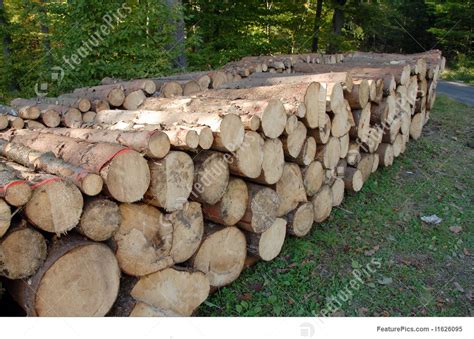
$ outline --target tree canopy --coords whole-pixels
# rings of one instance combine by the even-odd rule
[[[57,94],[80,86],[96,84],[103,77],[108,76],[126,79],[169,74],[183,69],[192,70],[214,69],[228,62],[246,55],[316,51],[327,52],[362,50],[411,53],[436,48],[441,48],[449,60],[472,58],[472,19],[474,12],[471,0],[249,0],[243,1],[179,0],[0,0],[0,30],[3,46],[0,62],[0,101],[5,101],[13,96],[34,96],[40,94]]]

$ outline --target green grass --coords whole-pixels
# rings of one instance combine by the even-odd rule
[[[339,294],[350,285],[355,270],[362,272],[372,260],[380,261],[380,267],[362,278],[363,283],[357,283],[357,288],[348,288],[353,295],[332,311],[330,315],[344,316],[473,316],[473,245],[474,199],[473,188],[474,158],[472,149],[467,146],[474,136],[474,109],[455,102],[443,96],[439,96],[429,122],[424,129],[421,140],[410,142],[407,152],[397,159],[391,168],[377,170],[359,193],[347,195],[342,206],[334,211],[326,222],[314,226],[310,234],[302,239],[288,238],[280,255],[272,263],[261,262],[246,270],[236,282],[215,292],[199,309],[198,316],[312,316],[328,308],[330,298]],[[422,223],[420,216],[435,214],[443,219],[439,226]],[[460,226],[463,230],[457,234],[449,230],[450,226]]]

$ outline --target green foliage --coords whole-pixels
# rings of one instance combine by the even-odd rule
[[[318,47],[321,52],[331,51],[366,50],[409,53],[422,51],[435,47],[440,48],[453,60],[472,59],[472,36],[471,19],[474,14],[472,1],[450,0],[324,0],[318,32],[315,28],[317,0],[228,0],[222,1],[199,0],[0,0],[0,38],[4,43],[3,54],[0,58],[0,101],[6,101],[14,96],[35,96],[37,91],[55,95],[81,86],[97,84],[105,75],[124,79],[169,74],[177,71],[174,65],[176,58],[184,53],[175,33],[179,17],[185,19],[185,50],[189,70],[213,69],[246,55],[307,52],[311,50],[314,35],[318,35]],[[334,13],[336,8],[340,11],[335,29]],[[100,33],[104,24],[107,34]],[[120,7],[123,17],[118,16]]]
[[[440,48],[451,58],[455,57],[459,54],[464,54],[472,58],[473,37],[472,24],[472,19],[474,16],[474,2],[471,0],[454,0],[446,1],[436,0],[427,2],[435,18],[433,27],[428,30],[436,37],[437,45]]]

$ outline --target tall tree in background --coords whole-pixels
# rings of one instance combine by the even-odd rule
[[[455,58],[460,61],[467,58],[472,60],[473,56],[473,33],[474,1],[470,0],[456,0],[446,1],[437,0],[433,1],[426,1],[434,17],[434,22],[432,26],[429,30],[436,38],[436,46],[441,49],[451,58]]]
[[[171,14],[173,14],[170,24],[174,27],[172,43],[169,47],[170,51],[174,49],[178,52],[174,61],[175,66],[179,68],[187,68],[187,63],[185,51],[185,34],[184,13],[182,4],[182,0],[166,0],[166,3]]]
[[[47,68],[51,68],[53,65],[53,59],[51,53],[51,44],[49,36],[50,32],[49,33],[48,12],[48,6],[47,8],[48,0],[40,0],[39,5],[40,6],[39,13],[40,30],[42,35],[43,46],[45,55],[46,64]]]
[[[319,38],[321,23],[321,19],[323,3],[323,0],[317,0],[316,5],[316,12],[314,24],[314,30],[312,42],[312,52],[317,52],[319,47]]]
[[[333,0],[334,4],[334,10],[332,20],[332,31],[334,35],[334,41],[332,38],[328,47],[328,53],[334,53],[338,51],[339,41],[341,37],[342,29],[344,25],[344,7],[348,0]]]
[[[14,76],[8,71],[11,66],[11,52],[10,48],[12,42],[9,31],[8,22],[4,5],[3,0],[0,0],[0,31],[2,36],[3,52],[3,71],[0,75],[6,79],[7,89],[10,91],[18,91],[18,85],[15,80]]]

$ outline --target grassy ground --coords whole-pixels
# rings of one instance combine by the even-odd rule
[[[373,174],[360,193],[346,197],[341,208],[336,209],[325,223],[316,226],[305,239],[288,238],[280,256],[270,263],[260,263],[245,271],[236,282],[217,291],[199,310],[200,316],[309,316],[323,312],[338,316],[474,316],[473,297],[474,243],[473,230],[474,216],[473,201],[474,150],[466,145],[474,140],[474,109],[457,103],[443,96],[439,96],[429,122],[425,127],[422,138],[418,141],[411,141],[407,152],[395,161],[394,167],[380,170]],[[443,219],[440,224],[434,225],[422,222],[419,217],[434,214]]]

